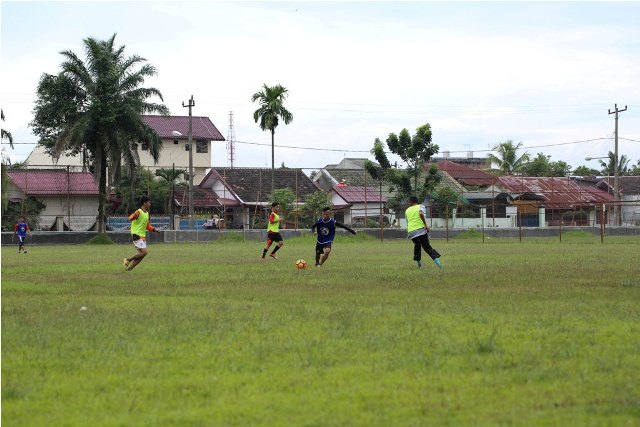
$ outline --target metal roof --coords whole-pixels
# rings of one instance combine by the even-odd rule
[[[372,202],[373,203],[386,202],[387,198],[382,194],[380,194],[379,188],[373,187],[347,186],[337,186],[332,189],[346,202],[350,203]]]
[[[544,205],[548,208],[562,208],[564,209],[585,206],[591,206],[601,203],[605,203],[611,200],[608,196],[606,192],[597,192],[587,189],[588,187],[578,185],[568,177],[526,177],[504,176],[499,178],[500,183],[511,193],[534,193],[540,195],[544,198]]]

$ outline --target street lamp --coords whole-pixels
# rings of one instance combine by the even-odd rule
[[[192,149],[191,126],[190,122],[188,138],[189,162],[189,176],[188,199],[189,228],[189,229],[193,229],[193,158]],[[178,131],[171,131],[172,135],[179,138],[184,135]]]

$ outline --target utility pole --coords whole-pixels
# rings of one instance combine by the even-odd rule
[[[184,107],[188,107],[189,121],[188,133],[189,159],[189,188],[188,201],[189,225],[189,229],[193,229],[193,155],[192,132],[192,108],[195,104],[193,94],[189,100],[187,106],[183,101],[182,106]]]
[[[608,115],[615,114],[615,139],[614,162],[614,211],[615,225],[619,226],[621,225],[620,206],[619,173],[618,140],[618,123],[619,113],[623,112],[627,110],[627,106],[625,105],[624,109],[620,110],[618,109],[617,104],[614,104],[615,111],[608,110]]]

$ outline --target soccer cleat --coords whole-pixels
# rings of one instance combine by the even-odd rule
[[[275,254],[271,253],[273,254],[270,254],[270,257],[276,260],[278,260],[278,258]]]
[[[27,252],[27,250],[23,250],[23,253],[26,254]]]
[[[123,259],[123,265],[125,269],[128,269],[129,263],[128,259],[124,258],[126,259]]]
[[[416,260],[417,266],[419,268],[423,267],[422,266],[422,264],[421,260]]]
[[[435,258],[434,261],[437,266],[441,271],[442,269],[443,268],[441,263],[439,259],[440,258]]]

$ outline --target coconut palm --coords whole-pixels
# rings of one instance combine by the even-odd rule
[[[135,143],[147,144],[152,157],[157,163],[162,145],[162,141],[155,131],[143,121],[142,114],[151,112],[169,114],[165,105],[147,102],[148,97],[157,96],[162,100],[162,95],[157,89],[141,87],[146,77],[157,74],[156,68],[146,63],[145,59],[136,55],[124,57],[125,46],[115,47],[115,35],[103,42],[90,37],[84,40],[86,60],[81,60],[73,51],[60,52],[65,59],[61,66],[62,70],[56,79],[65,85],[67,99],[83,100],[75,105],[75,111],[64,111],[66,121],[54,116],[47,101],[51,91],[44,83],[48,76],[44,76],[38,89],[40,102],[36,102],[34,128],[42,132],[42,137],[47,135],[42,129],[54,129],[55,141],[52,151],[57,156],[66,151],[86,151],[92,162],[99,188],[98,229],[101,233],[105,231],[105,211],[108,189],[106,172],[109,165],[114,177],[119,176],[120,169],[124,164],[131,176],[139,161]],[[48,111],[49,117],[44,117],[38,113]],[[66,107],[74,104],[67,102]]]
[[[613,175],[615,170],[615,153],[610,151],[608,153],[608,162],[606,162],[599,160],[600,165],[602,168],[601,172],[609,175]],[[630,172],[628,166],[630,162],[626,155],[620,155],[618,161],[618,176],[626,175]]]
[[[262,90],[253,94],[251,100],[254,102],[259,101],[260,108],[254,112],[254,121],[259,124],[260,128],[264,131],[269,130],[271,133],[272,156],[271,193],[274,194],[275,188],[275,173],[274,140],[275,128],[278,126],[280,118],[284,121],[285,125],[290,123],[293,119],[293,115],[284,107],[283,103],[288,94],[287,89],[280,85],[270,87],[264,84]]]
[[[497,171],[503,174],[511,175],[515,172],[522,170],[523,166],[529,161],[529,156],[527,152],[518,157],[517,152],[522,146],[522,141],[515,145],[512,140],[509,140],[493,146],[492,150],[497,152],[497,155],[491,154],[488,156],[492,163],[499,165]]]

